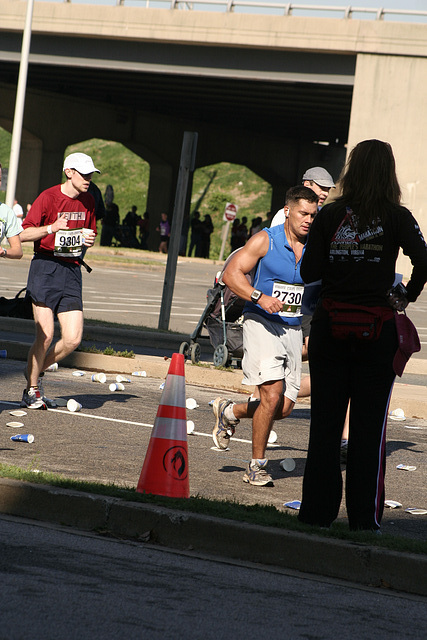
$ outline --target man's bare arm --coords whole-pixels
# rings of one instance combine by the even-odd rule
[[[261,231],[252,237],[241,250],[239,250],[230,262],[225,271],[222,278],[223,282],[240,298],[244,300],[250,301],[254,288],[248,281],[246,276],[257,264],[260,259],[266,255],[269,247],[269,237],[267,233]],[[263,293],[258,302],[259,306],[269,313],[277,312],[282,310],[282,304],[278,299]]]
[[[55,222],[50,225],[39,227],[28,227],[23,230],[20,235],[21,242],[28,242],[35,241],[47,236],[49,233],[55,233],[60,230],[68,228],[68,223],[66,214],[62,214]]]
[[[1,251],[0,257],[6,257],[12,259],[20,259],[23,254],[19,234],[14,236],[7,238],[10,248],[2,248]]]

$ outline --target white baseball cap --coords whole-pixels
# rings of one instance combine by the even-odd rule
[[[80,173],[84,175],[95,172],[101,173],[94,165],[93,161],[91,157],[83,153],[74,153],[66,156],[64,163],[63,170],[68,169],[75,169]]]

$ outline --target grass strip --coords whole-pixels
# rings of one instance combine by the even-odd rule
[[[76,349],[76,351],[103,355],[120,357],[129,358],[135,358],[135,355],[133,351],[123,350],[125,351],[117,351],[110,345],[103,350],[98,348],[94,345],[87,347],[81,346]]]
[[[133,487],[125,487],[114,484],[107,484],[70,479],[56,473],[35,471],[30,468],[26,469],[11,465],[0,464],[0,477],[8,478],[67,489],[117,498],[127,501],[148,504],[242,522],[256,525],[273,527],[331,538],[359,544],[367,544],[397,552],[407,552],[421,554],[427,554],[427,542],[386,534],[379,536],[373,533],[364,531],[357,532],[349,531],[346,524],[338,522],[333,524],[329,530],[312,527],[300,523],[294,515],[280,511],[272,505],[243,505],[237,502],[212,500],[198,496],[187,499],[172,498],[138,493]]]

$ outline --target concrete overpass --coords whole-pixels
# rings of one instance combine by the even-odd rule
[[[58,181],[64,149],[69,144],[94,137],[120,141],[150,163],[150,181],[147,208],[155,215],[172,209],[183,131],[199,131],[196,167],[225,160],[246,165],[273,185],[272,209],[280,206],[286,187],[299,181],[304,167],[322,163],[337,177],[347,149],[363,138],[374,137],[390,141],[395,151],[405,201],[427,231],[427,175],[425,113],[427,102],[427,24],[345,19],[169,10],[65,3],[35,2],[23,141],[17,189],[19,199],[29,202],[42,189]],[[11,129],[26,3],[19,0],[0,0],[0,126]]]

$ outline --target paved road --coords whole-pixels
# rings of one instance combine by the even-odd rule
[[[9,360],[0,362],[0,376],[2,383],[0,436],[0,461],[26,467],[58,472],[71,477],[136,486],[160,399],[159,380],[147,378],[133,380],[123,393],[111,394],[107,386],[89,382],[90,374],[75,379],[66,368],[48,375],[46,385],[49,396],[66,398],[74,397],[84,406],[81,413],[73,414],[61,409],[55,412],[30,412],[24,419],[24,430],[34,433],[36,440],[33,446],[10,443],[11,430],[4,425],[11,419],[8,413],[21,398],[23,385],[22,364]],[[213,417],[208,403],[219,394],[217,390],[187,385],[187,396],[194,396],[200,406],[186,416],[195,422],[196,435],[189,437],[190,469],[190,487],[192,495],[232,499],[245,503],[271,503],[281,510],[285,501],[301,498],[301,484],[308,440],[309,406],[300,405],[288,420],[277,424],[278,442],[270,451],[271,469],[277,485],[272,489],[250,487],[241,482],[241,477],[250,453],[251,421],[242,422],[229,452],[212,451],[211,435]],[[399,501],[406,507],[427,507],[426,468],[423,460],[427,434],[426,421],[409,419],[402,423],[390,421],[388,429],[388,469],[386,481],[387,498]],[[91,275],[85,275],[85,294],[104,306],[93,312],[99,319],[109,320],[114,317],[118,296],[126,300],[143,285],[157,309],[164,267],[142,265],[137,268],[97,267]],[[179,302],[173,308],[174,313],[181,309],[184,316],[176,316],[177,329],[183,332],[183,322],[190,304],[198,319],[203,308],[205,294],[218,267],[208,262],[202,264],[183,261],[178,268],[177,289],[182,291]],[[386,510],[383,527],[390,532],[426,539],[426,516],[415,517],[403,512]],[[25,285],[29,260],[15,263],[4,262],[0,278],[0,287],[8,296],[15,292],[20,284]],[[427,297],[426,291],[410,315],[416,322],[422,339],[426,323]],[[144,322],[153,322],[157,312],[140,300],[137,307]],[[285,457],[294,457],[297,469],[290,474],[284,474],[278,463]],[[418,467],[415,472],[396,471],[396,467],[400,462]],[[244,395],[226,393],[227,397],[245,401]],[[406,380],[412,384],[425,384],[424,379],[418,382]],[[344,507],[340,517],[346,517]]]
[[[69,413],[65,407],[50,411],[30,411],[21,419],[12,417],[9,412],[18,408],[24,383],[22,362],[9,360],[0,361],[1,396],[0,401],[0,462],[28,469],[57,472],[71,478],[97,481],[135,487],[138,481],[162,393],[159,379],[131,377],[132,382],[121,392],[110,393],[108,385],[90,382],[90,371],[81,377],[74,377],[71,370],[60,367],[56,372],[46,374],[45,387],[49,397],[66,399],[75,397],[83,406],[81,413]],[[301,486],[307,450],[310,412],[309,405],[299,404],[288,420],[276,422],[277,442],[269,447],[270,469],[275,482],[275,487],[253,487],[242,482],[243,472],[251,454],[251,421],[241,421],[228,452],[214,449],[211,434],[214,421],[209,402],[222,392],[214,389],[186,384],[186,396],[194,398],[199,406],[187,412],[187,419],[194,422],[196,432],[188,437],[190,493],[208,498],[233,500],[245,504],[271,504],[280,510],[285,510],[283,503],[301,498]],[[383,522],[384,532],[423,540],[427,539],[427,515],[413,516],[403,510],[409,507],[427,507],[427,470],[424,459],[427,440],[427,421],[408,417],[404,422],[388,422],[386,498],[399,501],[404,509],[386,510]],[[16,432],[31,433],[36,437],[33,444],[17,443],[9,440]],[[288,474],[280,468],[280,460],[290,457],[296,461],[296,469]],[[223,392],[226,396],[244,402],[248,397],[238,393]],[[395,468],[401,463],[417,467],[415,471],[402,471]],[[19,429],[7,427],[7,422],[19,420],[25,425]],[[345,522],[345,509],[343,504],[339,518]],[[111,383],[115,376],[109,373],[106,382]]]
[[[143,264],[135,266],[98,264],[92,263],[94,268],[90,275],[83,269],[83,288],[85,317],[112,322],[157,328],[163,289],[165,264],[156,262],[149,265]],[[178,263],[171,316],[170,330],[191,335],[205,307],[207,289],[213,286],[214,278],[220,267],[209,261],[190,262],[183,260]],[[26,285],[29,263],[26,258],[19,261],[6,261],[0,275],[0,295],[11,298],[18,290]]]
[[[2,618],[0,636],[7,639],[38,638],[53,640],[132,638],[222,639],[252,637],[265,629],[269,637],[326,640],[332,638],[373,640],[378,638],[399,639],[406,635],[416,640],[425,637],[427,614],[424,598],[366,588],[255,565],[167,551],[139,543],[117,541],[12,518],[0,517],[0,540],[2,551],[0,565]]]
[[[142,264],[135,266],[99,264],[95,262],[93,272],[88,275],[83,269],[83,289],[85,318],[157,328],[163,289],[165,265],[157,262],[152,264]],[[206,292],[213,284],[214,278],[220,267],[209,261],[201,261],[193,262],[187,259],[181,259],[178,263],[176,280],[169,328],[173,331],[191,335],[201,316],[206,304]],[[0,278],[0,293],[6,297],[11,297],[26,284],[29,262],[26,256],[22,261],[6,261],[2,266]],[[408,313],[418,329],[422,346],[421,352],[412,357],[427,359],[427,290],[425,290],[416,303],[410,305]]]

